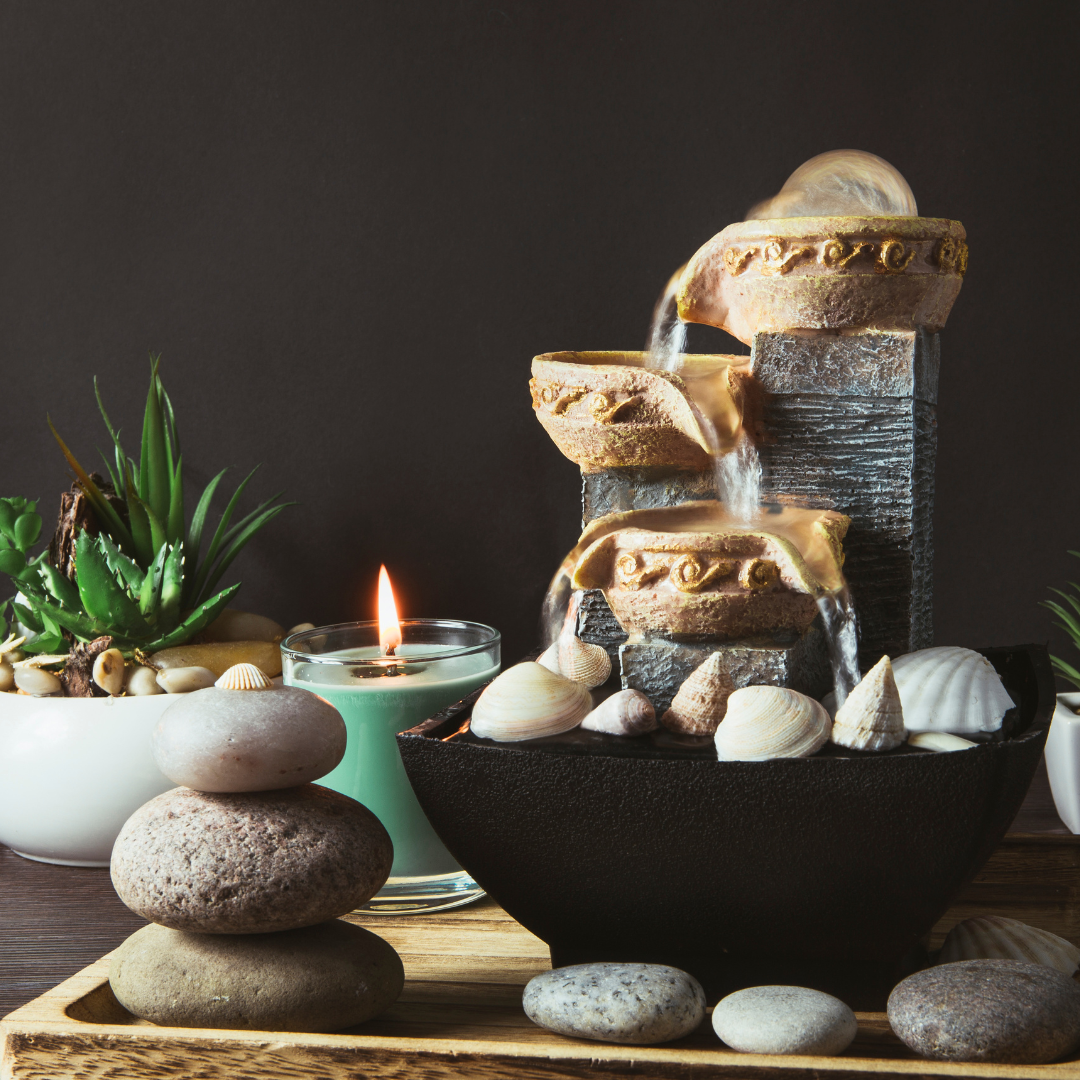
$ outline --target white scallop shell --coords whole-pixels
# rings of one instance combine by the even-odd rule
[[[559,643],[556,641],[551,645],[537,658],[537,662],[549,670],[557,674],[562,674],[559,665]]]
[[[720,761],[741,760],[747,761],[807,757],[816,752],[828,741],[832,724],[827,712],[820,703],[793,690],[772,686],[749,686],[735,691],[728,697],[726,715],[713,736]]]
[[[670,708],[663,714],[661,721],[666,728],[679,734],[698,735],[713,734],[724,717],[728,699],[733,689],[733,683],[723,666],[724,658],[720,652],[715,652],[694,670],[681,685],[672,700]]]
[[[894,749],[904,742],[906,735],[900,698],[894,679],[889,657],[885,655],[853,689],[844,702],[836,712],[831,734],[831,741],[847,748],[870,751],[882,751]]]
[[[470,728],[475,735],[499,741],[519,741],[557,734],[577,726],[591,710],[592,702],[590,693],[585,687],[549,670],[536,662],[526,662],[510,667],[490,683],[473,706]]]
[[[245,691],[264,690],[273,688],[273,682],[258,666],[248,663],[240,663],[229,667],[213,684],[220,689]]]
[[[1014,704],[990,662],[979,653],[961,647],[937,647],[906,654],[893,661],[893,672],[902,703],[905,726],[908,731],[940,731],[958,734],[999,730],[1005,714]]]
[[[988,916],[968,919],[954,926],[945,939],[937,962],[942,963],[974,959],[1003,959],[1024,961],[1057,969],[1071,976],[1080,966],[1080,949],[1064,939],[1051,933],[1005,917]]]
[[[910,746],[937,752],[950,752],[972,748],[979,744],[954,735],[942,732],[917,732],[910,735],[907,741]]]
[[[658,726],[654,707],[644,694],[634,689],[624,689],[607,698],[583,719],[580,726],[584,729],[619,735],[635,736],[655,730]]]
[[[601,646],[582,641],[580,638],[571,635],[560,639],[558,643],[558,669],[561,674],[588,689],[592,689],[606,682],[611,672],[611,660],[606,650]]]

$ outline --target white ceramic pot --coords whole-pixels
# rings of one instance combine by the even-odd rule
[[[67,865],[108,866],[114,841],[127,818],[146,801],[175,786],[157,768],[151,753],[151,734],[162,712],[175,700],[167,694],[127,698],[37,698],[9,693],[0,695],[0,841],[28,859]]]
[[[1057,704],[1045,748],[1045,757],[1050,784],[1055,806],[1059,816],[1073,834],[1080,834],[1080,716],[1074,710],[1080,706],[1080,692],[1057,694]]]

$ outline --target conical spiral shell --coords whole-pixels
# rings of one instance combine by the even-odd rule
[[[577,726],[591,710],[591,695],[585,687],[549,670],[536,662],[526,662],[510,667],[490,683],[473,706],[470,728],[474,735],[499,741],[519,741],[557,734]]]
[[[819,702],[790,689],[772,686],[752,686],[733,691],[728,700],[726,714],[714,737],[719,761],[741,760],[746,761],[807,757],[818,751],[829,739],[831,722],[827,712]]]
[[[584,729],[618,735],[634,736],[655,730],[658,726],[654,708],[648,698],[638,690],[625,689],[607,698],[584,718],[580,726]]]
[[[228,668],[214,683],[217,688],[243,691],[272,689],[273,681],[257,666],[249,663],[239,663]]]
[[[902,744],[906,737],[900,697],[895,682],[889,657],[884,655],[854,688],[836,713],[831,734],[832,742],[851,749],[874,751],[892,750]]]
[[[943,963],[974,959],[1004,959],[1024,961],[1057,969],[1071,976],[1080,967],[1080,949],[1061,937],[1015,920],[1003,917],[988,916],[968,919],[954,926],[943,943],[938,962]]]
[[[679,734],[698,735],[712,735],[724,717],[729,697],[734,688],[729,676],[722,669],[722,655],[718,652],[709,656],[682,684],[672,700],[670,708],[663,714],[661,721],[666,728]]]
[[[558,641],[558,667],[561,674],[588,689],[592,689],[606,682],[611,672],[611,660],[606,650],[601,646],[585,642],[575,636],[568,636]]]
[[[902,703],[905,726],[908,731],[941,731],[957,734],[999,730],[1006,712],[1013,707],[1013,702],[992,665],[979,653],[959,647],[936,647],[902,655],[893,662],[894,675]]]

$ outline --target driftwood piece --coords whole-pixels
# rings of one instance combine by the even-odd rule
[[[95,536],[100,529],[91,504],[77,481],[69,491],[62,494],[58,522],[49,546],[49,562],[70,580],[75,581],[75,546],[78,533],[85,529]],[[123,520],[127,519],[126,507],[111,485],[96,473],[91,473],[90,478],[98,488],[105,499]]]
[[[64,697],[75,697],[109,696],[94,683],[92,676],[94,663],[98,655],[111,647],[113,640],[111,636],[101,636],[88,643],[76,643],[72,648],[60,677]]]

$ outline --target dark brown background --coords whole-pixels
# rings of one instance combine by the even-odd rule
[[[290,623],[370,617],[378,562],[388,563],[407,614],[476,618],[503,629],[509,658],[531,646],[544,584],[578,531],[578,478],[532,418],[527,390],[530,357],[546,349],[641,348],[655,295],[681,261],[816,152],[847,146],[878,152],[906,174],[924,214],[962,219],[971,241],[971,269],[943,339],[936,529],[936,630],[939,643],[983,645],[1047,639],[1051,617],[1036,603],[1079,567],[1064,552],[1079,545],[1076,339],[1075,4],[603,2],[146,2],[25,0],[0,4],[0,381],[3,493],[41,496],[50,516],[66,472],[44,424],[47,409],[80,456],[106,443],[92,404],[91,376],[100,375],[108,405],[135,447],[150,349],[164,353],[163,375],[179,411],[189,480],[204,483],[221,465],[264,465],[248,505],[282,487],[298,501],[235,565],[245,583],[240,604]],[[694,331],[696,349],[725,349],[718,332]]]

